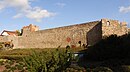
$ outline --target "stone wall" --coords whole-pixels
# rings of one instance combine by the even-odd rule
[[[31,33],[32,32],[40,30],[39,29],[39,27],[35,25],[31,24],[28,26],[24,26],[22,29],[22,33],[23,31],[22,36],[25,36]]]
[[[89,37],[93,37],[91,38],[92,42],[88,44],[93,44],[100,40],[101,40],[101,23],[98,21],[94,21],[96,22],[91,22],[87,23],[74,25],[62,27],[56,28],[51,29],[43,30],[32,32],[29,34],[25,36],[19,37],[18,40],[19,44],[18,44],[21,49],[21,47],[26,48],[56,48],[60,46],[61,47],[66,47],[68,45],[72,46],[71,45],[78,47],[76,46],[79,46],[78,42],[81,41],[82,45],[85,44],[89,43],[87,41],[88,37],[87,39],[87,34],[89,31]]]
[[[98,24],[90,30],[87,32],[87,40],[86,38],[87,42],[87,45],[90,46],[95,44],[102,39],[102,26],[101,22]]]
[[[0,36],[0,42],[3,42],[8,41],[8,37],[6,36]]]
[[[108,36],[114,34],[118,35],[119,36],[123,35],[127,33],[128,33],[127,23],[125,22],[120,22],[117,20],[103,19],[101,20],[102,24],[102,31],[103,35],[101,36]]]
[[[90,46],[95,44],[102,39],[103,36],[108,36],[112,34],[116,34],[120,36],[121,35],[128,33],[128,29],[126,24],[128,23],[124,22],[120,22],[116,20],[103,19],[100,21],[96,21],[80,24],[73,25],[69,26],[55,28],[43,30],[38,30],[38,27],[34,25],[30,25],[25,27],[23,27],[23,35],[21,36],[0,36],[0,42],[10,41],[13,40],[14,48],[56,48],[60,46],[61,47],[67,47],[65,46],[69,45],[73,47],[77,47],[80,46],[79,43],[80,41],[82,46],[84,43],[85,45]]]
[[[18,48],[18,36],[0,36],[0,42],[7,42],[12,40],[13,44],[14,44],[14,48]]]

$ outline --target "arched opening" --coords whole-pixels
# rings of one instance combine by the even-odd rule
[[[107,21],[107,26],[110,26],[110,21]]]
[[[78,41],[78,43],[80,46],[81,48],[81,41]]]

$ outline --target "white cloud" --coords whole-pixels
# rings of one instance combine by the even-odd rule
[[[56,3],[56,5],[60,7],[63,7],[67,4],[63,3]]]
[[[126,13],[130,12],[130,6],[126,7],[122,6],[119,8],[119,12]]]
[[[44,18],[49,17],[54,15],[54,13],[51,13],[46,10],[44,10],[39,7],[36,7],[32,8],[32,10],[29,10],[25,12],[27,13],[26,16],[27,17],[31,19],[34,19],[39,22],[40,22],[42,18]]]
[[[31,7],[28,0],[1,0],[0,2],[0,6],[1,8],[5,8],[10,7],[23,10],[31,8]]]
[[[19,18],[23,16],[23,14],[21,13],[19,13],[14,16],[12,17],[15,18]]]
[[[15,18],[26,17],[30,19],[33,19],[39,22],[39,20],[40,22],[42,18],[50,17],[54,15],[54,13],[49,12],[46,10],[39,7],[33,7],[31,6],[31,2],[35,0],[1,0],[0,3],[0,10],[3,9],[9,8],[13,8],[17,10],[15,11],[19,12],[14,16],[12,17]]]

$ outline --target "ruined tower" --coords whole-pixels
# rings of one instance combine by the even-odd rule
[[[129,29],[127,27],[127,23],[125,22],[120,22],[117,20],[105,19],[101,19],[102,25],[102,36],[108,36],[114,34],[118,35],[119,36],[123,35],[129,32],[128,31],[127,29]]]
[[[22,36],[26,36],[30,34],[32,32],[40,30],[39,29],[39,27],[35,25],[31,24],[28,26],[24,26],[22,29],[23,33]]]

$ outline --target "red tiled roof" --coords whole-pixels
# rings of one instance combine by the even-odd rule
[[[18,36],[18,33],[15,31],[10,31],[4,30],[1,34],[1,35],[5,32],[9,34],[7,35],[13,35]]]

